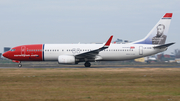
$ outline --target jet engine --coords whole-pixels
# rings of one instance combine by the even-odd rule
[[[60,55],[58,58],[58,63],[61,64],[75,64],[75,57],[74,56],[66,55]]]

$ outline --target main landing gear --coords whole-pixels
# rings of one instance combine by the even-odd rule
[[[88,61],[86,61],[84,65],[86,67],[90,67],[91,65],[92,64]]]

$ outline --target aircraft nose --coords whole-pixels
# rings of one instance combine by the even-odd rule
[[[8,52],[4,52],[6,53],[3,53],[3,57],[8,58],[9,56]]]

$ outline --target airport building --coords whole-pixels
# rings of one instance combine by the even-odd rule
[[[10,50],[12,48],[8,47],[4,47],[4,52],[6,52]]]
[[[119,38],[116,40],[112,42],[115,44],[124,44],[132,42],[132,41],[120,39]]]

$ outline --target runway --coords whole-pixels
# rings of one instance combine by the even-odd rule
[[[147,65],[145,66],[94,66],[90,67],[78,66],[61,66],[57,67],[51,66],[38,66],[28,67],[24,66],[26,67],[20,67],[23,68],[180,68],[180,66],[168,66],[170,65],[166,66],[158,66],[160,65],[156,66],[154,66],[148,65],[150,66]],[[18,67],[0,67],[1,68],[20,68]]]

